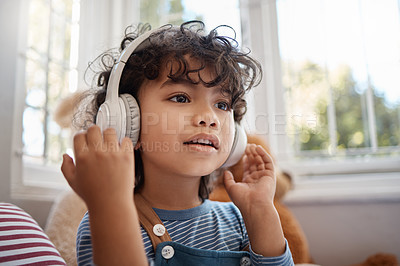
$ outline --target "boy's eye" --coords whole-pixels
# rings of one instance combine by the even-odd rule
[[[229,110],[229,106],[228,103],[224,102],[219,102],[214,105],[219,109],[226,111]]]
[[[179,103],[188,103],[189,101],[188,97],[184,95],[175,95],[177,96],[173,96],[173,97],[169,99],[172,101]]]

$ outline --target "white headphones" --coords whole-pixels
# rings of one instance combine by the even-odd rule
[[[168,30],[174,26],[164,26],[147,32],[146,32],[134,39],[122,52],[117,62],[114,66],[109,77],[105,101],[99,108],[96,118],[96,123],[100,128],[102,132],[107,128],[111,127],[115,129],[120,142],[125,137],[129,137],[135,146],[138,141],[140,133],[140,111],[139,106],[135,98],[129,94],[124,94],[118,95],[121,76],[126,63],[133,52],[139,51],[146,47],[145,41],[153,34]],[[222,167],[229,167],[237,163],[244,153],[247,143],[247,137],[243,128],[235,122],[235,135],[233,145],[229,157]]]

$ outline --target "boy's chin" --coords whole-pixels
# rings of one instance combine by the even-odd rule
[[[220,169],[221,168],[217,166],[219,165],[211,166],[212,165],[207,166],[204,166],[204,165],[200,168],[194,169],[192,169],[196,171],[191,171],[194,176],[206,176],[211,174]],[[222,166],[222,163],[221,164]]]

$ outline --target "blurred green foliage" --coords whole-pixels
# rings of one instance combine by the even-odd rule
[[[314,113],[316,118],[315,125],[310,127],[303,121],[288,125],[296,134],[291,134],[293,143],[297,152],[313,150],[329,151],[332,142],[329,135],[329,123],[336,123],[336,148],[339,152],[354,149],[371,147],[371,141],[369,131],[366,92],[366,88],[362,88],[354,78],[351,68],[346,65],[339,66],[335,69],[328,72],[322,67],[312,62],[306,62],[297,65],[284,61],[283,66],[284,77],[283,82],[287,92],[286,98],[289,114],[307,114]],[[378,147],[400,146],[400,105],[390,106],[386,104],[384,95],[378,94],[375,89],[371,88],[374,92],[373,99]],[[334,106],[335,119],[329,122],[327,113],[330,98]]]
[[[181,25],[184,21],[184,17],[185,11],[184,6],[181,0],[141,0],[140,7],[140,21],[144,23],[148,23],[154,28],[159,27],[166,24]],[[201,21],[201,16],[197,16],[196,18],[190,18],[193,19],[200,19]]]

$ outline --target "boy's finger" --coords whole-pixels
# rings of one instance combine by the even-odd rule
[[[248,155],[249,171],[252,172],[257,171],[257,165],[256,156],[255,158],[253,151],[252,153]],[[254,149],[254,147],[251,147],[251,151],[255,150]]]
[[[262,146],[258,145],[256,148],[256,153],[257,151],[258,155],[260,155],[265,163],[273,162],[272,158],[265,150]]]
[[[261,156],[259,155],[258,154],[255,158],[255,161],[257,166],[257,170],[263,170],[265,169],[265,165],[266,165]]]
[[[265,165],[265,169],[275,170],[274,169],[274,163],[272,158],[261,146],[257,146],[257,151],[261,157]]]
[[[257,152],[257,150],[258,146],[254,144],[252,144],[251,147],[251,152],[253,156],[256,156],[260,154]]]
[[[64,176],[70,185],[74,182],[75,174],[75,166],[73,160],[69,155],[65,154],[63,156],[63,161],[61,166],[61,170]]]
[[[243,166],[245,172],[249,167],[249,164],[248,157],[249,156],[245,155],[243,157]]]
[[[246,146],[245,153],[247,155],[251,154],[251,144],[247,144]]]
[[[106,146],[108,150],[112,149],[111,150],[115,151],[119,150],[119,145],[117,136],[116,131],[114,128],[108,128],[104,130],[103,135],[104,142],[105,148]]]
[[[128,152],[133,153],[134,149],[133,144],[131,139],[127,137],[125,137],[124,139],[123,137],[121,144],[121,148],[124,152]]]
[[[73,139],[73,143],[75,156],[79,153],[84,151],[87,150],[86,132],[83,132],[83,131],[76,134],[75,135]]]
[[[87,144],[89,148],[94,150],[102,148],[103,138],[100,128],[96,125],[92,125],[87,131],[86,137],[87,141]]]

